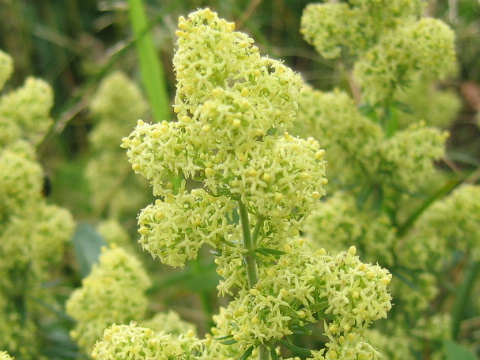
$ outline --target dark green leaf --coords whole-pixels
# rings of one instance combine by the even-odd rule
[[[279,360],[279,358],[276,352],[275,346],[273,345],[270,346],[270,351],[271,359],[274,360]]]
[[[232,339],[229,340],[221,341],[222,344],[227,345],[231,345],[237,342],[236,340]]]
[[[238,359],[240,360],[244,360],[248,358],[251,354],[253,351],[254,347],[252,346]]]
[[[85,277],[89,274],[92,267],[98,260],[100,253],[101,247],[106,245],[105,241],[93,226],[84,223],[78,225],[72,241],[74,248],[76,258],[80,268],[81,277]]]
[[[277,256],[285,254],[285,252],[273,249],[267,248],[258,248],[254,251],[259,253],[265,256],[272,255]]]
[[[280,339],[279,342],[286,347],[298,354],[306,356],[310,356],[311,354],[311,350],[305,348],[299,347],[288,342],[282,339]]]
[[[470,261],[466,269],[461,283],[456,293],[456,300],[453,308],[452,315],[452,338],[457,340],[460,330],[461,322],[464,318],[466,308],[468,304],[475,282],[477,278],[477,274],[480,269],[480,262],[478,261],[470,260]]]

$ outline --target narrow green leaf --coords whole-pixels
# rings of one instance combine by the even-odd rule
[[[233,338],[233,335],[225,335],[227,336],[217,337],[212,338],[215,340],[223,340]]]
[[[257,252],[265,256],[272,255],[277,256],[286,254],[285,253],[285,252],[273,249],[267,248],[262,248],[264,247],[255,249],[255,252]]]
[[[271,359],[274,360],[279,360],[279,357],[278,356],[274,345],[271,345],[270,347],[270,351]]]
[[[469,350],[456,343],[453,341],[449,340],[445,340],[443,344],[445,351],[446,359],[449,360],[478,360],[478,358]]]
[[[101,247],[106,245],[105,241],[93,226],[84,223],[78,225],[72,240],[77,261],[79,265],[82,277],[86,277],[89,274],[92,267],[98,260],[100,253]]]
[[[436,201],[450,192],[454,189],[461,183],[461,179],[452,179],[454,180],[449,180],[439,189],[432,195],[408,218],[403,225],[399,226],[397,234],[400,238],[407,233],[416,221],[422,214],[431,205]]]
[[[456,300],[453,308],[452,315],[452,338],[457,340],[460,330],[460,326],[465,314],[465,309],[468,303],[470,295],[474,286],[477,275],[480,269],[480,261],[470,260],[466,269],[461,283],[456,293]]]
[[[299,347],[288,342],[282,339],[280,339],[279,342],[286,347],[298,354],[305,356],[311,356],[311,350],[305,348]]]
[[[229,339],[229,340],[222,341],[220,342],[224,345],[231,345],[237,342],[237,341],[233,339]]]
[[[254,348],[252,345],[238,360],[244,360],[248,358],[252,353]]]
[[[136,45],[139,59],[142,82],[144,86],[150,103],[152,108],[155,121],[170,120],[170,102],[167,90],[162,66],[158,57],[154,46],[153,39],[150,33],[143,34],[144,30],[149,27],[142,0],[128,0],[129,8],[130,20],[132,24],[132,28],[136,38]]]
[[[387,137],[391,137],[394,135],[398,128],[398,117],[397,112],[394,106],[389,106],[387,109],[387,114],[386,133]]]

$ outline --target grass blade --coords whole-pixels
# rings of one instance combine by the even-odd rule
[[[170,120],[170,102],[167,90],[162,66],[156,52],[151,33],[143,33],[149,26],[146,16],[142,0],[129,0],[129,11],[132,27],[136,40],[137,51],[140,63],[140,67],[142,82],[144,86],[153,111],[153,115],[156,121]]]

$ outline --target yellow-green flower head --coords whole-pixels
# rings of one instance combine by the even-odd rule
[[[335,318],[325,331],[329,336],[349,332],[352,327],[362,329],[369,326],[374,321],[386,317],[388,312],[391,308],[391,297],[387,289],[392,277],[389,271],[377,265],[365,264],[360,261],[358,256],[354,256],[356,251],[355,247],[351,247],[348,252],[342,252],[327,264],[329,268],[322,270],[325,281],[325,289],[322,295],[328,302],[328,308],[324,311],[328,314],[332,314]]]
[[[49,115],[49,113],[53,105],[53,92],[50,86],[42,80],[36,79],[29,77],[21,88],[4,95],[0,99],[0,122],[7,121],[14,123],[20,128],[22,138],[28,140],[32,145],[36,145],[43,139],[53,122]],[[18,139],[10,139],[10,143]]]
[[[420,76],[427,79],[440,79],[444,77],[454,68],[455,64],[454,33],[447,25],[439,20],[423,17],[420,21],[402,26],[395,31],[389,32],[383,36],[378,44],[368,50],[355,65],[354,74],[361,88],[364,101],[375,105],[392,100],[398,88],[408,85]]]
[[[318,250],[315,254],[304,246],[305,241],[298,238],[283,246],[284,254],[277,259],[264,257],[269,266],[260,268],[258,283],[251,289],[244,289],[239,292],[239,296],[224,309],[216,319],[217,327],[211,331],[214,337],[233,336],[241,349],[245,350],[251,346],[257,346],[261,343],[268,343],[293,333],[293,329],[317,322],[317,318],[329,320],[325,327],[325,334],[333,338],[357,329],[362,330],[370,325],[372,321],[385,317],[387,312],[391,307],[391,297],[387,291],[387,286],[390,282],[391,276],[388,271],[377,266],[361,263],[355,253],[355,247],[334,257],[327,255],[324,249]]]
[[[0,188],[2,189],[0,193],[0,220],[8,216],[21,213],[25,208],[29,204],[37,202],[40,198],[43,185],[43,172],[40,166],[30,158],[30,154],[19,153],[9,149],[0,151]]]
[[[11,57],[7,54],[3,52],[0,49],[0,91],[2,90],[5,83],[10,77],[13,72],[13,61]]]
[[[331,339],[331,341],[326,344],[326,349],[318,351],[312,351],[312,357],[306,358],[309,360],[371,360],[383,359],[383,355],[374,348],[370,343],[365,340],[362,334],[352,332],[335,339]]]
[[[329,198],[311,214],[307,221],[305,230],[309,239],[312,243],[325,248],[330,252],[335,253],[347,249],[353,245],[366,251],[360,250],[360,257],[364,260],[371,262],[381,261],[382,264],[393,264],[393,255],[391,251],[394,242],[396,238],[395,230],[386,214],[374,212],[368,212],[358,209],[354,195],[340,192],[336,192],[333,196]]]
[[[447,127],[455,118],[462,106],[462,101],[456,91],[452,90],[443,90],[437,89],[427,81],[419,79],[413,87],[409,87],[398,93],[397,97],[398,101],[404,104],[408,107],[408,111],[399,111],[399,125],[403,128],[422,119],[428,126],[435,126],[443,128]]]
[[[0,354],[0,360],[14,360],[14,358],[10,357],[8,353],[5,351],[1,351]]]
[[[213,247],[217,246],[218,241],[225,238],[228,234],[235,233],[236,227],[232,220],[232,215],[234,204],[225,197],[214,197],[202,189],[195,189],[190,192],[182,191],[176,196],[170,195],[163,201],[157,200],[154,205],[150,205],[142,211],[139,217],[140,232],[141,236],[140,242],[143,248],[149,252],[154,258],[158,256],[162,262],[171,266],[184,266],[186,260],[195,259],[199,248],[206,243]]]
[[[193,334],[196,336],[197,332],[194,324],[184,321],[180,317],[176,312],[170,310],[167,312],[161,312],[157,313],[154,317],[148,320],[142,321],[142,325],[147,328],[151,329],[157,332],[163,332],[177,337],[183,334]]]
[[[100,339],[105,328],[115,323],[126,323],[134,319],[143,319],[147,306],[146,289],[151,285],[148,277],[140,262],[134,257],[121,248],[112,247],[108,249],[104,249],[99,259],[99,263],[92,268],[91,273],[82,281],[82,287],[74,291],[66,305],[66,312],[78,322],[72,332],[72,336],[87,354],[91,351],[96,341]]]
[[[305,86],[300,94],[299,103],[298,120],[295,124],[295,132],[303,136],[312,136],[322,140],[322,147],[326,149],[326,158],[328,162],[329,177],[344,182],[358,181],[358,176],[365,176],[365,172],[371,165],[372,149],[376,147],[383,136],[382,128],[360,113],[353,99],[345,93],[336,90],[332,92],[322,92],[315,90],[309,86]]]
[[[131,127],[138,118],[143,118],[146,114],[148,106],[138,86],[134,83],[124,74],[120,72],[114,72],[103,80],[93,97],[90,106],[91,115],[98,123],[90,134],[89,139],[95,151],[109,147],[113,150],[117,150],[123,136],[130,131]]]
[[[267,131],[275,127],[281,135],[290,126],[295,117],[295,102],[301,81],[291,70],[277,61],[261,57],[257,47],[253,46],[253,40],[243,33],[234,31],[234,24],[218,18],[217,14],[206,8],[190,14],[187,19],[180,18],[178,36],[178,49],[173,60],[178,80],[175,102],[175,109],[180,119],[184,116],[191,117],[194,123],[190,128],[196,132],[209,125],[211,130],[204,132],[209,139],[204,141],[225,142],[231,146],[247,142],[255,141],[257,137],[266,135]]]
[[[378,172],[385,174],[385,183],[394,187],[405,189],[415,189],[423,183],[417,180],[427,178],[434,173],[433,161],[438,159],[445,154],[444,144],[448,134],[435,128],[427,127],[421,124],[414,124],[402,131],[397,132],[393,137],[386,139],[379,145],[376,151],[379,156]]]
[[[0,288],[7,293],[13,294],[19,291],[18,282],[21,281],[25,284],[25,288],[20,290],[32,293],[40,290],[41,282],[47,280],[51,275],[52,270],[60,263],[64,253],[64,249],[74,230],[74,223],[71,215],[67,210],[41,202],[32,202],[25,208],[23,213],[12,216],[0,230],[0,252],[5,260],[0,263],[0,273],[4,274],[0,279]]]
[[[340,55],[342,48],[348,48],[351,54],[360,54],[370,47],[376,44],[378,40],[386,31],[393,30],[403,22],[412,20],[419,16],[422,8],[422,2],[418,0],[357,0],[346,3],[340,2],[320,4],[309,4],[305,9],[301,21],[301,32],[309,43],[325,58],[335,58]]]
[[[106,330],[101,341],[97,342],[92,353],[92,358],[98,360],[138,360],[142,359],[171,360],[196,360],[203,350],[200,341],[191,334],[191,336],[181,337],[177,338],[163,332],[157,333],[150,329],[139,326],[133,322],[129,325],[114,325]]]

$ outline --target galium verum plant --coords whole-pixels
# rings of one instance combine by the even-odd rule
[[[279,61],[260,56],[258,49],[246,34],[234,31],[234,24],[218,18],[216,13],[205,8],[179,20],[177,51],[174,58],[177,86],[174,109],[179,121],[149,124],[139,119],[136,129],[123,141],[133,169],[149,180],[158,199],[140,212],[139,221],[142,247],[169,266],[184,266],[187,260],[195,259],[202,245],[211,246],[221,280],[218,286],[219,294],[233,296],[233,300],[214,317],[215,326],[205,339],[199,340],[191,333],[175,338],[163,332],[157,332],[135,323],[111,326],[94,348],[92,356],[99,359],[133,359],[154,357],[160,359],[223,359],[256,355],[261,359],[278,358],[276,347],[281,344],[291,347],[288,336],[294,334],[308,334],[307,324],[321,323],[328,342],[323,350],[302,350],[311,359],[377,359],[381,355],[363,338],[364,331],[373,321],[385,317],[391,306],[391,298],[387,290],[392,275],[380,266],[361,263],[354,247],[333,256],[321,248],[314,252],[298,233],[306,217],[318,206],[326,184],[324,152],[314,138],[302,139],[287,133],[296,116],[298,95],[304,84],[299,76]],[[179,187],[172,179],[181,179]]]

